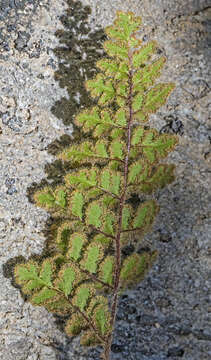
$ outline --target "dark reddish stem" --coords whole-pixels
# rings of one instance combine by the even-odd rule
[[[117,233],[115,239],[115,244],[116,248],[115,255],[116,259],[114,277],[114,284],[113,299],[111,307],[111,334],[106,342],[103,356],[105,360],[109,360],[110,356],[112,340],[112,333],[114,328],[116,317],[117,308],[118,302],[118,296],[120,284],[121,259],[121,241],[122,223],[123,211],[126,197],[128,174],[129,158],[131,147],[131,129],[133,121],[132,99],[133,95],[133,83],[132,79],[133,75],[132,64],[132,54],[130,50],[128,55],[130,64],[129,79],[128,81],[129,85],[129,93],[128,100],[129,114],[127,130],[127,152],[124,161],[124,184],[121,196],[120,198],[119,217]]]

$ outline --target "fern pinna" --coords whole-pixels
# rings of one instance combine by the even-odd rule
[[[156,257],[156,252],[138,252],[138,245],[142,237],[151,227],[158,211],[157,201],[148,199],[149,194],[173,181],[174,165],[159,164],[159,160],[165,158],[177,143],[177,137],[160,133],[146,125],[150,115],[155,112],[165,103],[168,96],[175,87],[172,83],[155,83],[161,72],[166,60],[163,56],[159,57],[155,40],[144,44],[134,35],[140,29],[141,19],[130,12],[126,13],[118,12],[114,25],[107,28],[106,33],[112,39],[105,42],[104,47],[109,57],[99,60],[97,65],[100,70],[95,79],[86,82],[86,86],[92,97],[97,98],[97,105],[80,113],[74,122],[85,132],[81,142],[64,149],[58,156],[61,160],[71,162],[76,168],[65,175],[63,184],[54,188],[50,185],[35,193],[34,198],[37,204],[50,212],[55,220],[55,239],[52,253],[43,261],[30,261],[16,266],[15,271],[16,282],[20,285],[32,304],[43,306],[53,313],[69,315],[66,325],[66,333],[70,336],[81,334],[81,344],[89,346],[102,345],[104,359],[109,359],[119,295],[125,288],[139,282]],[[127,256],[122,250],[133,241],[134,252]],[[132,201],[134,194],[142,194],[142,201]]]

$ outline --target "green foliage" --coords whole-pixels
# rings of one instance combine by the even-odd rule
[[[114,262],[114,257],[112,256],[107,256],[104,260],[100,265],[99,270],[99,277],[103,282],[107,284],[112,285],[113,281]]]
[[[153,200],[149,200],[140,205],[136,211],[136,214],[133,220],[133,229],[140,229],[145,232],[151,226],[158,211],[158,207],[157,203]]]
[[[34,197],[36,202],[39,206],[52,211],[61,211],[65,208],[67,203],[66,198],[66,193],[64,188],[60,186],[58,188],[54,189],[50,187],[46,187],[36,193]]]
[[[73,170],[67,172],[61,185],[54,187],[49,184],[34,194],[34,199],[37,205],[49,211],[55,223],[54,228],[54,237],[48,258],[43,261],[30,261],[16,266],[15,271],[16,282],[34,305],[44,306],[51,312],[67,316],[65,331],[70,336],[81,334],[81,344],[88,346],[102,345],[105,350],[104,359],[108,360],[119,291],[141,281],[156,257],[156,252],[133,253],[127,257],[122,249],[133,240],[140,242],[144,234],[151,229],[159,208],[155,200],[150,200],[144,197],[174,181],[174,166],[160,163],[177,144],[177,137],[170,135],[162,134],[144,124],[152,113],[156,112],[165,102],[174,87],[172,83],[163,84],[155,83],[166,61],[165,57],[158,57],[156,41],[152,41],[144,46],[135,33],[140,29],[141,19],[130,12],[126,13],[118,12],[114,24],[105,30],[110,40],[105,42],[104,47],[108,57],[98,61],[97,65],[100,71],[95,78],[86,82],[86,86],[97,105],[90,109],[85,109],[76,116],[75,123],[85,135],[85,139],[66,148],[57,157],[66,162],[71,162]],[[133,202],[133,195],[142,193],[142,202]]]
[[[156,252],[151,253],[153,254],[145,253],[139,254],[135,253],[127,257],[124,261],[122,265],[120,278],[121,280],[121,285],[123,288],[132,285],[137,282],[139,282],[143,279],[145,274],[150,267],[153,262],[156,258],[157,254]]]
[[[82,219],[82,211],[84,203],[84,199],[82,193],[75,191],[72,196],[71,199],[71,208],[72,214],[81,219]]]
[[[76,277],[76,273],[73,268],[69,267],[66,267],[61,275],[61,280],[59,288],[63,291],[66,297],[68,297],[69,296],[71,292],[73,287],[73,283]]]

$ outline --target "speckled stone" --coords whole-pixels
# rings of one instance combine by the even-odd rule
[[[166,105],[150,118],[152,125],[163,132],[177,133],[180,137],[180,143],[175,152],[170,155],[168,161],[177,164],[177,180],[171,185],[156,194],[161,210],[151,234],[147,235],[142,245],[160,250],[158,261],[142,283],[121,297],[112,349],[112,360],[122,359],[135,360],[207,360],[211,358],[210,279],[211,268],[210,177],[211,151],[210,93],[209,50],[210,10],[208,0],[164,0],[153,1],[145,0],[106,0],[60,1],[52,0],[2,0],[0,6],[0,165],[0,356],[6,360],[99,360],[99,349],[89,350],[80,347],[79,338],[67,339],[61,329],[61,322],[43,308],[34,307],[24,301],[18,289],[11,284],[10,263],[20,256],[28,257],[34,253],[41,254],[45,241],[42,230],[48,217],[46,212],[34,206],[27,197],[27,189],[34,182],[39,183],[48,169],[49,178],[54,174],[53,157],[47,151],[50,143],[51,153],[55,152],[61,141],[71,141],[73,114],[89,102],[82,86],[85,75],[92,76],[95,72],[94,59],[102,55],[102,28],[112,22],[118,9],[133,11],[143,17],[143,28],[139,29],[142,40],[157,39],[161,51],[168,59],[161,81],[174,81],[177,86]],[[84,56],[89,53],[91,74]],[[89,25],[85,21],[89,12],[87,6],[91,6],[92,12],[89,17]],[[77,75],[77,65],[80,71]]]

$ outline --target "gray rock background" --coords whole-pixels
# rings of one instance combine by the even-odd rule
[[[94,65],[96,58],[102,55],[103,27],[112,22],[117,9],[130,10],[143,17],[143,27],[139,33],[145,41],[152,38],[158,41],[161,50],[167,57],[167,63],[162,80],[176,82],[177,87],[165,107],[151,117],[152,124],[162,132],[169,131],[180,135],[180,144],[168,160],[177,164],[177,179],[171,186],[156,194],[161,210],[152,232],[143,241],[143,247],[157,248],[160,254],[157,262],[145,280],[133,290],[121,297],[112,352],[112,359],[151,360],[183,359],[188,360],[211,359],[211,298],[210,287],[211,261],[210,184],[211,146],[211,121],[209,117],[211,101],[209,90],[210,72],[210,4],[208,0],[124,0],[103,1],[93,0],[86,1],[28,0],[1,0],[0,5],[0,218],[0,358],[7,360],[72,360],[99,359],[99,351],[82,349],[78,339],[67,339],[62,331],[60,322],[42,308],[36,308],[25,302],[16,288],[12,286],[10,276],[12,258],[20,256],[28,257],[34,253],[40,254],[45,245],[45,238],[43,232],[48,215],[29,201],[27,190],[33,182],[39,183],[48,174],[49,179],[58,179],[59,169],[54,163],[53,154],[63,141],[71,141],[72,127],[72,118],[78,109],[91,103],[82,85],[85,77],[93,76],[95,69]],[[91,6],[92,12],[87,21],[88,11],[87,5]]]

